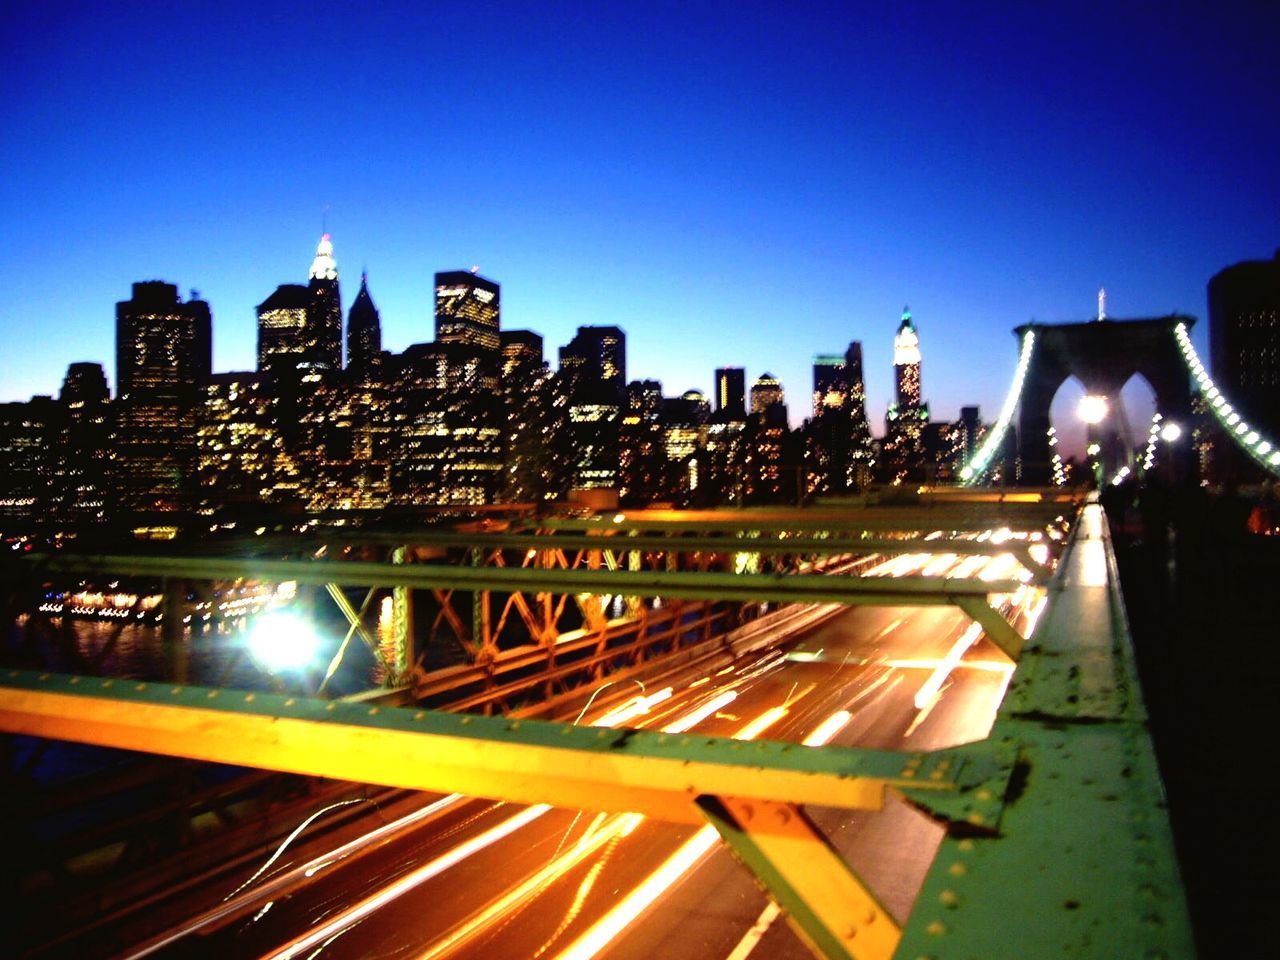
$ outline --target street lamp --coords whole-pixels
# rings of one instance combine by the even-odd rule
[[[1168,443],[1176,442],[1182,434],[1182,429],[1177,423],[1169,422],[1162,429],[1160,433],[1161,439]]]
[[[1097,395],[1085,395],[1079,402],[1077,409],[1077,414],[1081,420],[1087,424],[1094,425],[1102,422],[1106,417],[1109,411],[1107,399],[1103,396]]]

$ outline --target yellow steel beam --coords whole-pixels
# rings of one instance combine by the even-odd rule
[[[792,804],[728,797],[701,797],[697,803],[737,858],[752,872],[757,881],[782,909],[793,929],[817,956],[834,960],[889,960],[903,935],[898,923],[802,810]]]
[[[651,733],[353,704],[261,694],[11,671],[0,684],[0,731],[424,791],[457,792],[522,803],[547,803],[573,808],[638,812],[659,820],[700,824],[706,822],[693,801],[702,794],[875,810],[882,806],[886,787],[921,786],[900,755],[843,748],[810,750],[785,744]],[[943,791],[955,788],[952,774],[928,784]],[[925,764],[941,763],[944,754],[929,754]]]

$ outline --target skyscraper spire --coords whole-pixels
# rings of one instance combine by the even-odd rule
[[[315,258],[311,266],[309,275],[310,279],[338,280],[337,265],[333,255],[333,246],[330,235],[324,232],[317,247]]]

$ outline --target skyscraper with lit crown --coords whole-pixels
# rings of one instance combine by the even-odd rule
[[[894,361],[896,396],[896,403],[899,408],[919,407],[921,402],[921,357],[918,334],[913,323],[912,314],[904,307],[900,325],[894,339]]]
[[[321,369],[338,370],[342,369],[343,349],[342,313],[337,266],[330,235],[324,232],[318,245],[309,273],[308,287],[310,295],[308,314],[310,333],[308,349],[310,365]]]
[[[882,450],[881,473],[884,479],[894,483],[924,478],[925,456],[922,437],[929,420],[929,406],[922,402],[921,377],[921,354],[918,334],[909,309],[904,307],[894,343],[895,401],[890,404],[886,416],[886,431]]]

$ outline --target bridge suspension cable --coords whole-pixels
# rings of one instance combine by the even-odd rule
[[[1271,475],[1280,477],[1280,450],[1274,442],[1264,437],[1246,422],[1227,400],[1208,375],[1192,344],[1185,323],[1177,323],[1175,334],[1184,359],[1195,380],[1197,390],[1207,400],[1209,409],[1227,434],[1257,463]]]
[[[1014,413],[1018,405],[1025,376],[1030,362],[1035,340],[1035,332],[1028,329],[1022,339],[1018,364],[1009,390],[996,422],[972,457],[960,472],[961,485],[969,486],[980,482],[985,474],[992,458],[1002,449]]]

